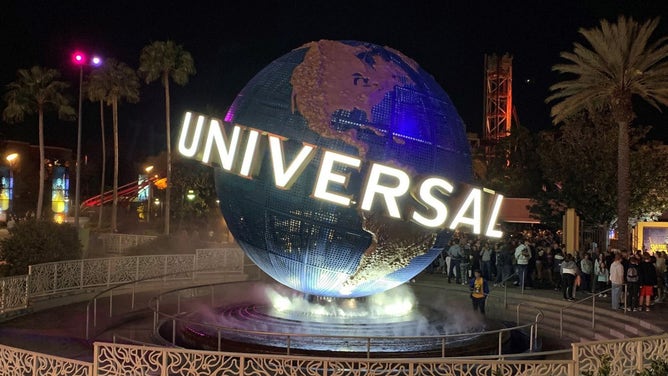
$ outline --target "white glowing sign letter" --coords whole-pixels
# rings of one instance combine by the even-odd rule
[[[449,228],[453,230],[461,223],[471,225],[473,229],[472,232],[475,234],[480,234],[481,230],[481,211],[482,191],[477,188],[473,188],[470,192],[464,203],[460,208]],[[473,205],[473,217],[465,217],[465,214],[468,212],[471,205]]]
[[[405,194],[408,190],[410,186],[410,177],[404,172],[398,169],[378,164],[373,164],[368,178],[366,188],[361,205],[361,209],[370,211],[372,206],[375,195],[379,194],[383,196],[390,216],[396,218],[402,218],[396,200],[396,198]],[[398,184],[394,187],[383,186],[379,183],[383,175],[388,175],[394,177],[398,180]]]
[[[327,189],[330,182],[338,183],[343,186],[347,186],[349,175],[338,174],[332,171],[334,167],[335,162],[347,165],[359,169],[361,163],[360,159],[326,150],[322,158],[320,168],[314,189],[313,196],[317,198],[329,201],[346,207],[350,205],[350,196],[345,196],[330,192]]]
[[[209,131],[207,136],[206,143],[202,160],[205,163],[209,163],[212,149],[214,142],[218,151],[219,162],[222,168],[228,171],[231,171],[234,161],[241,132],[241,127],[237,125],[233,127],[232,136],[229,142],[227,135],[223,131],[220,124],[217,120],[213,119],[210,122]]]
[[[308,164],[313,155],[315,148],[313,145],[303,144],[302,150],[297,155],[286,170],[284,166],[284,153],[282,145],[283,141],[279,136],[273,135],[268,136],[276,188],[289,189],[292,184]]]
[[[496,198],[492,212],[490,215],[486,233],[485,235],[488,237],[500,238],[503,234],[500,230],[495,230],[494,227],[496,224],[502,201],[504,196],[499,194]]]
[[[191,112],[186,112],[184,118],[181,130],[181,134],[179,138],[178,150],[183,156],[190,157],[194,157],[198,151],[199,145],[200,140],[205,117],[200,115],[198,118],[194,133],[192,137],[192,142],[189,147],[185,145],[186,141],[188,137],[192,114]]]
[[[255,159],[255,153],[259,139],[260,134],[257,130],[251,129],[249,132],[248,139],[240,171],[240,175],[247,177],[249,177],[251,173],[251,168]]]
[[[446,220],[448,212],[445,204],[440,200],[432,195],[432,189],[437,189],[444,193],[452,193],[454,189],[452,185],[446,180],[438,178],[428,178],[420,185],[419,196],[420,200],[430,207],[434,209],[435,213],[434,218],[428,218],[417,212],[413,212],[412,219],[416,222],[427,227],[441,227]]]

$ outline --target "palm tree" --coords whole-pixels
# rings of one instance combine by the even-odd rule
[[[44,123],[44,111],[56,110],[60,119],[72,120],[77,117],[74,108],[69,105],[69,101],[64,94],[65,89],[69,87],[68,83],[59,80],[60,72],[56,70],[37,66],[28,69],[20,69],[17,73],[17,80],[7,85],[8,91],[4,97],[7,105],[3,111],[3,120],[10,122],[22,122],[25,116],[37,112],[38,116],[39,150],[40,155],[39,184],[36,213],[35,217],[40,220],[42,211],[44,191],[45,172]]]
[[[177,45],[174,41],[157,41],[143,48],[140,55],[140,62],[139,73],[145,80],[147,84],[159,79],[161,80],[164,88],[165,96],[166,137],[167,149],[167,186],[165,200],[165,215],[164,234],[169,236],[170,228],[170,211],[172,163],[171,147],[170,106],[170,93],[169,86],[170,78],[179,85],[184,85],[189,81],[189,76],[196,73],[193,59],[190,53],[183,49],[182,45]]]
[[[569,117],[588,108],[603,107],[609,109],[618,128],[617,177],[617,200],[618,244],[625,249],[629,246],[628,226],[630,193],[629,176],[629,129],[635,116],[632,104],[632,97],[636,96],[660,110],[660,105],[668,106],[668,42],[668,38],[664,37],[652,43],[649,40],[657,26],[659,21],[655,19],[639,24],[632,19],[620,16],[615,24],[602,19],[599,28],[580,29],[579,33],[586,39],[590,47],[575,42],[573,52],[563,52],[559,55],[569,63],[555,65],[552,70],[575,77],[550,86],[552,94],[545,102],[559,101],[550,109],[554,124],[560,123]]]
[[[117,231],[118,182],[119,153],[118,142],[118,105],[120,101],[124,100],[130,103],[135,103],[139,101],[139,80],[134,70],[125,64],[112,59],[108,59],[102,67],[95,70],[90,74],[88,84],[88,96],[90,100],[95,101],[101,100],[112,107],[112,115],[114,146],[114,166],[113,189],[112,219],[111,228],[112,231]]]

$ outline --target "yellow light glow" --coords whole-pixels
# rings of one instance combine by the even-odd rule
[[[16,153],[12,153],[6,156],[6,160],[11,163],[18,158],[19,155]]]

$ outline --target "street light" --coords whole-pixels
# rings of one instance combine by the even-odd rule
[[[79,90],[78,113],[77,138],[76,172],[75,189],[75,213],[74,224],[77,229],[79,227],[80,195],[81,148],[82,126],[82,108],[83,86],[83,70],[84,66],[89,65],[95,67],[101,65],[102,61],[100,57],[94,56],[88,61],[87,57],[82,51],[75,51],[72,56],[73,63],[79,67]]]
[[[146,223],[150,223],[151,210],[152,192],[152,188],[150,178],[150,173],[153,171],[154,167],[152,164],[144,169],[147,175],[148,184],[147,189],[148,187],[147,203],[146,201],[147,210]]]
[[[13,196],[14,183],[13,182],[13,172],[14,162],[18,157],[18,153],[11,153],[5,157],[9,164],[9,176],[5,186],[0,186],[0,211],[5,211],[9,209]]]

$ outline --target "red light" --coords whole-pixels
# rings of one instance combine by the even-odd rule
[[[74,52],[73,56],[72,54],[72,59],[74,63],[78,65],[82,65],[86,63],[86,55],[81,52]]]

